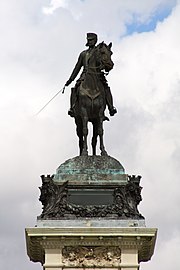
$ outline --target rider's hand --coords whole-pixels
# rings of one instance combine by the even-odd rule
[[[72,81],[69,79],[65,84],[65,86],[69,86],[70,85]]]

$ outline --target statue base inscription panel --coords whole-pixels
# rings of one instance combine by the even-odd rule
[[[42,202],[43,208],[42,214],[37,218],[41,220],[44,219],[63,219],[90,218],[130,219],[141,219],[145,218],[138,212],[138,205],[142,199],[141,197],[140,176],[130,176],[126,174],[122,165],[115,159],[111,157],[91,156],[83,157],[79,156],[69,160],[59,166],[55,175],[41,176],[42,182],[40,201]]]

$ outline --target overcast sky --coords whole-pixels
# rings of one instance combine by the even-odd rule
[[[150,262],[141,264],[141,270],[180,270],[179,254],[180,250],[180,181],[179,177],[180,161],[180,50],[180,2],[172,0],[54,0],[0,0],[0,110],[0,128],[1,132],[0,149],[1,178],[0,201],[0,269],[13,270],[25,270],[42,269],[41,264],[30,262],[26,254],[26,248],[24,234],[24,228],[34,226],[36,222],[36,218],[41,212],[41,205],[38,200],[39,194],[38,188],[41,184],[40,175],[45,174],[54,174],[57,167],[67,159],[78,156],[77,139],[75,133],[75,126],[73,120],[68,116],[70,87],[66,88],[65,95],[61,94],[44,110],[37,116],[35,115],[47,101],[62,88],[69,77],[79,54],[85,47],[86,32],[96,32],[99,37],[99,41],[112,42],[114,68],[107,77],[114,97],[114,104],[118,110],[118,114],[111,118],[111,122],[105,123],[105,142],[108,153],[121,162],[128,174],[142,175],[141,183],[143,200],[139,207],[141,214],[145,216],[147,227],[158,227],[158,238],[156,244],[155,253]]]

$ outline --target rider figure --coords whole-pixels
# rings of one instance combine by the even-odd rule
[[[72,73],[69,79],[66,83],[65,86],[66,86],[70,85],[73,80],[75,79],[79,72],[82,67],[84,68],[80,77],[77,81],[75,87],[76,88],[72,88],[70,103],[71,103],[71,106],[68,112],[68,114],[72,117],[74,117],[74,111],[73,109],[75,105],[77,98],[77,91],[76,91],[78,87],[84,79],[85,73],[88,65],[88,61],[96,47],[97,39],[97,35],[94,33],[87,33],[87,41],[86,46],[90,48],[87,49],[80,53],[78,60]],[[117,113],[117,111],[115,107],[113,107],[113,100],[111,92],[106,79],[103,72],[101,72],[101,79],[104,86],[106,99],[106,103],[108,107],[110,116],[112,116]]]

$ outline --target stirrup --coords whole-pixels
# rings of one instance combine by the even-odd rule
[[[104,121],[110,121],[108,117],[104,115],[103,120]]]

